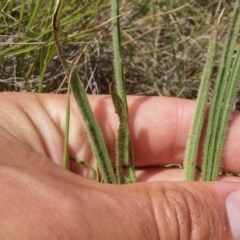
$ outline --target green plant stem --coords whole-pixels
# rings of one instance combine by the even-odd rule
[[[114,58],[113,56],[113,59],[115,72],[117,91],[118,95],[122,101],[127,113],[127,125],[129,124],[128,121],[128,109],[126,97],[125,84],[123,71],[121,53],[121,38],[119,14],[119,1],[117,0],[111,0],[111,7],[112,29],[113,51]],[[119,149],[119,151],[128,151],[128,154],[129,158],[127,159],[128,163],[127,165],[128,167],[129,178],[131,182],[136,182],[136,177],[132,149],[130,137],[130,133],[127,135],[129,136],[128,145],[128,149]],[[128,132],[129,130],[129,125],[128,127]]]
[[[94,156],[98,164],[99,169],[101,174],[103,178],[105,183],[116,183],[116,180],[108,153],[103,137],[98,124],[93,113],[90,105],[87,98],[87,95],[77,72],[75,68],[72,64],[68,63],[62,58],[61,49],[58,39],[59,24],[58,15],[59,10],[61,6],[62,0],[56,0],[55,8],[52,19],[52,24],[53,36],[56,49],[58,55],[62,66],[65,72],[66,77],[68,78],[72,88],[73,93],[77,103],[82,116],[85,129],[87,133]]]
[[[91,172],[92,170],[94,180],[98,182],[98,174],[96,169],[92,166],[90,166],[92,165],[80,159],[76,158],[72,158],[70,159],[77,163],[83,165],[84,165],[91,169]]]
[[[214,160],[212,164],[212,170],[210,178],[211,181],[217,180],[220,162],[221,157],[222,153],[222,149],[224,144],[225,138],[227,131],[229,119],[231,115],[232,108],[234,104],[235,97],[238,89],[237,86],[239,80],[240,72],[240,49],[239,49],[236,57],[234,62],[230,77],[229,78],[228,86],[226,89],[226,99],[221,112],[221,121],[219,122],[219,126],[216,137],[216,150],[214,156]]]
[[[123,165],[126,164],[127,166],[129,157],[128,154],[130,153],[128,152],[129,144],[129,138],[128,119],[126,109],[121,99],[118,95],[116,90],[112,83],[109,84],[109,89],[113,103],[115,108],[115,112],[118,114],[120,122],[118,130],[118,132],[116,144],[116,166],[117,180],[119,184],[123,184],[125,183],[125,179],[123,173]]]
[[[68,147],[69,133],[69,129],[70,113],[70,93],[68,93],[67,97],[66,114],[65,119],[66,117],[65,132],[64,139],[63,156],[62,166],[66,169],[68,164]]]
[[[214,89],[213,98],[211,105],[208,122],[206,137],[204,148],[203,164],[202,179],[204,181],[209,181],[214,180],[212,177],[212,171],[216,172],[215,167],[217,168],[220,164],[220,158],[214,161],[214,156],[216,153],[217,131],[219,131],[219,123],[221,116],[221,110],[224,103],[224,99],[226,92],[228,82],[232,56],[233,56],[234,48],[239,31],[240,27],[240,6],[239,1],[237,1],[234,15],[232,23],[230,28],[229,33],[225,42],[224,47],[222,54],[216,82]],[[215,165],[213,167],[213,161]],[[222,155],[220,153],[219,157]]]
[[[217,35],[217,31],[218,25],[215,26],[217,27],[213,30],[209,45],[207,59],[205,64],[203,73],[200,86],[199,92],[196,105],[196,108],[192,124],[190,130],[187,142],[186,153],[184,161],[184,180],[189,181],[194,180],[196,162],[198,154],[199,143],[203,125],[204,118],[210,84],[210,79],[212,71],[216,49]]]
[[[112,32],[113,48],[114,58],[113,58],[115,74],[116,78],[117,90],[119,96],[122,100],[124,104],[125,107],[127,108],[126,94],[125,89],[125,84],[123,71],[121,53],[121,34],[120,29],[119,10],[119,1],[117,0],[111,0],[111,7],[112,27]]]
[[[103,137],[97,122],[93,113],[90,105],[87,99],[87,96],[76,69],[71,69],[71,84],[72,90],[79,108],[83,119],[85,129],[87,133],[92,149],[94,155],[97,161],[100,172],[106,183],[112,183],[112,184],[116,183],[116,180],[108,153]],[[69,63],[69,68],[71,68]]]

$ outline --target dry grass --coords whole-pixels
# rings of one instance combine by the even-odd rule
[[[122,1],[121,13],[123,14],[121,21],[123,45],[123,53],[122,57],[127,85],[127,94],[175,96],[185,98],[196,98],[203,67],[206,59],[208,40],[217,18],[222,8],[226,8],[220,27],[219,42],[219,56],[235,1],[197,1],[171,0],[171,6],[167,6],[169,1],[139,0],[140,1]],[[95,11],[92,15],[81,17],[79,21],[70,26],[66,25],[62,32],[67,34],[62,43],[66,59],[74,59],[79,53],[79,49],[82,54],[81,63],[79,67],[79,72],[89,93],[108,93],[108,83],[114,80],[114,74],[112,64],[112,48],[110,32],[111,24],[109,23],[94,30],[95,27],[109,19],[110,13],[109,8],[104,8],[99,11]],[[0,91],[30,91],[37,92],[40,73],[38,62],[38,51],[32,51],[22,59],[14,55],[6,58],[0,57]],[[18,43],[24,39],[25,34],[24,27],[19,32],[19,8],[15,7],[15,11],[9,12],[7,8],[0,12],[0,21],[9,26],[0,30],[0,52],[14,44]],[[66,82],[59,91],[59,86],[65,76],[57,58],[53,57],[44,73],[43,92],[66,92]],[[88,7],[89,1],[73,1],[72,5],[67,8],[66,15],[74,11],[78,8],[83,7],[82,13],[93,6]],[[78,32],[90,30],[87,34],[76,37]],[[7,14],[11,15],[15,20],[10,19]],[[37,21],[41,21],[41,14]],[[108,2],[102,1],[100,5]],[[216,65],[218,61],[217,56]]]

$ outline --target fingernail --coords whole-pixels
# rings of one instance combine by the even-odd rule
[[[226,201],[226,206],[229,222],[233,236],[235,240],[240,240],[240,190],[238,191],[236,191],[229,194]]]

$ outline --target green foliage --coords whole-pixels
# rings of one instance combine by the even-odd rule
[[[186,98],[196,98],[203,67],[206,57],[208,37],[212,33],[214,19],[216,19],[218,14],[217,9],[226,8],[225,13],[219,27],[220,31],[218,45],[222,47],[224,34],[227,28],[232,12],[234,1],[221,0],[221,4],[210,0],[207,4],[200,1],[155,1],[145,0],[137,1],[120,1],[121,15],[122,61],[125,74],[127,94],[156,95],[168,95]],[[52,40],[51,18],[54,8],[54,1],[10,0],[0,2],[0,20],[1,24],[0,35],[0,91],[23,91],[65,93],[68,85],[64,78],[64,73],[56,55],[55,47]],[[115,74],[112,65],[112,55],[111,24],[110,1],[102,0],[95,1],[81,0],[65,0],[63,4],[60,19],[61,26],[60,43],[65,59],[72,61],[83,50],[81,63],[77,67],[88,93],[108,93],[108,84]],[[218,62],[220,51],[216,57],[216,66]]]
[[[216,84],[214,90],[213,98],[209,115],[209,122],[207,130],[207,135],[205,144],[204,149],[204,161],[203,180],[208,181],[217,179],[220,162],[222,151],[223,143],[224,143],[228,120],[230,116],[230,112],[232,108],[236,94],[237,87],[237,83],[238,79],[236,75],[238,73],[238,69],[236,69],[238,59],[237,58],[233,67],[232,68],[233,54],[237,38],[240,28],[240,5],[239,1],[236,1],[236,8],[229,33],[226,39],[217,76]]]
[[[193,181],[195,176],[195,169],[198,152],[199,145],[203,124],[207,102],[208,94],[210,86],[210,79],[213,67],[215,54],[216,50],[217,34],[218,22],[216,28],[213,32],[210,38],[209,48],[208,51],[208,55],[203,72],[201,83],[199,90],[196,107],[193,121],[190,130],[186,148],[186,153],[184,161],[184,180]]]
[[[233,56],[237,38],[240,30],[240,2],[236,0],[236,6],[230,29],[222,53],[220,65],[218,69],[217,77],[214,89],[213,98],[211,104],[205,141],[204,146],[204,154],[202,170],[202,181],[212,181],[217,180],[223,147],[228,124],[237,91],[237,85],[239,81],[240,67],[240,50],[239,48],[235,60]],[[200,138],[202,131],[208,93],[210,85],[210,78],[213,66],[213,63],[216,50],[217,32],[219,21],[216,27],[212,34],[209,46],[208,56],[203,73],[203,77],[201,83],[195,113],[188,140],[184,165],[185,166],[184,173],[184,180],[194,180],[196,163],[199,150],[198,150]]]
[[[17,77],[22,80],[15,88],[20,91],[27,91],[50,92],[57,89],[63,79],[58,76],[63,76],[59,62],[56,58],[56,51],[52,37],[52,16],[54,9],[54,1],[39,0],[35,1],[32,0],[24,1],[11,0],[1,5],[2,9],[0,16],[1,27],[0,34],[0,40],[6,42],[0,50],[0,71],[3,71],[7,63],[11,69],[12,74],[6,74],[7,78]],[[72,49],[76,49],[77,42],[84,41],[86,36],[92,36],[96,31],[97,27],[91,17],[104,9],[108,8],[110,4],[104,4],[103,1],[82,1],[79,5],[79,1],[69,0],[62,3],[60,21],[62,34],[59,40],[61,46],[65,46],[70,45]],[[63,54],[65,55],[67,50],[63,48]],[[71,58],[75,58],[71,54],[67,54]],[[60,87],[66,87],[66,84]]]
[[[131,145],[129,124],[128,121],[128,110],[126,96],[125,83],[123,71],[121,47],[121,32],[119,15],[119,0],[111,0],[111,6],[112,28],[113,50],[113,58],[117,91],[115,93],[114,87],[110,87],[111,94],[116,111],[119,115],[120,123],[118,134],[117,147],[117,160],[119,172],[118,172],[119,181],[122,183],[124,181],[123,176],[119,176],[119,175],[123,175],[121,170],[122,166],[121,166],[124,162],[128,168],[130,182],[136,182],[136,178],[135,171],[134,162]]]
[[[69,81],[76,101],[83,119],[84,125],[92,150],[94,156],[97,162],[99,170],[103,178],[104,182],[113,184],[116,183],[116,179],[114,173],[105,143],[100,128],[94,115],[87,97],[85,90],[78,74],[75,68],[75,65],[66,62],[62,54],[62,48],[59,42],[60,19],[59,18],[62,8],[62,0],[56,0],[55,6],[52,19],[52,27],[53,37],[57,53],[60,60],[62,66]],[[66,132],[69,131],[69,119],[70,113],[69,111],[70,107],[69,98],[68,94],[68,99],[66,119]],[[66,166],[66,157],[68,138],[68,132],[67,132],[65,137],[64,156],[64,161],[63,165]]]
[[[108,153],[101,131],[91,109],[91,107],[87,99],[87,96],[83,87],[82,83],[76,70],[68,63],[68,70],[70,74],[71,87],[80,110],[84,123],[85,128],[87,132],[94,156],[98,164],[99,170],[103,178],[105,183],[116,183],[116,180]]]
[[[236,94],[239,72],[238,66],[240,59],[238,59],[239,55],[238,54],[232,67],[233,55],[237,38],[239,33],[240,27],[240,5],[239,1],[236,1],[236,6],[235,11],[229,33],[226,39],[224,48],[222,53],[221,60],[218,72],[210,111],[209,116],[206,139],[204,147],[203,172],[202,180],[206,181],[215,180],[217,179],[220,164],[223,145],[225,137],[227,131],[227,127],[228,119],[230,118],[232,106],[233,106]]]

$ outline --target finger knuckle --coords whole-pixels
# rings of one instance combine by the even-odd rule
[[[159,199],[151,198],[152,212],[153,217],[155,220],[156,227],[158,231],[158,238],[162,240],[163,239],[191,240],[216,239],[216,240],[221,239],[221,233],[215,229],[219,229],[219,223],[221,226],[221,219],[219,222],[219,212],[210,197],[209,200],[199,192],[193,189],[190,191],[186,189],[169,186],[165,188],[161,188],[161,191],[159,191]],[[222,226],[224,229],[224,222]]]

